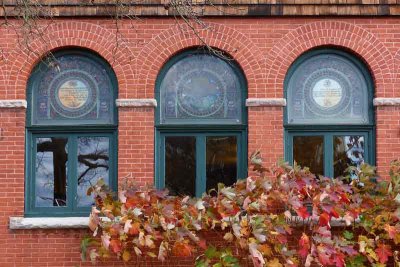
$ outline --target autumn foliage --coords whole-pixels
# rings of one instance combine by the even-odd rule
[[[390,261],[396,266],[400,266],[399,256],[400,232],[400,161],[392,161],[390,174],[391,180],[383,181],[376,177],[374,168],[368,165],[348,169],[349,175],[334,179],[314,176],[307,168],[293,167],[285,164],[269,169],[263,167],[259,152],[250,157],[254,172],[259,174],[240,181],[229,187],[219,184],[218,189],[200,198],[193,198],[182,196],[169,196],[167,192],[153,189],[138,189],[130,186],[118,192],[118,197],[114,196],[101,181],[89,190],[94,193],[97,206],[93,208],[90,218],[90,228],[93,232],[93,237],[83,239],[81,245],[83,258],[88,255],[92,261],[105,260],[114,254],[123,261],[128,262],[139,256],[157,257],[162,262],[171,255],[185,257],[196,256],[196,266],[239,266],[239,261],[229,249],[216,248],[207,244],[200,234],[209,231],[223,231],[225,242],[247,253],[255,266],[310,266],[314,264],[325,266],[385,266]],[[294,231],[302,231],[297,246],[289,244],[288,240]],[[332,231],[339,226],[346,230],[340,231]]]

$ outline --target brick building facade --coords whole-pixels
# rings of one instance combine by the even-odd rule
[[[0,58],[0,151],[2,159],[0,163],[2,188],[0,192],[0,266],[82,266],[79,251],[80,238],[88,231],[81,227],[86,223],[84,218],[68,218],[48,219],[52,215],[46,213],[46,217],[29,218],[26,207],[29,202],[26,185],[29,178],[28,140],[27,114],[29,108],[28,83],[34,69],[48,52],[75,50],[89,51],[110,64],[117,80],[117,147],[111,148],[117,151],[116,163],[119,183],[125,176],[140,184],[154,184],[158,165],[156,152],[157,136],[156,122],[158,99],[156,95],[157,79],[164,67],[172,58],[203,44],[181,21],[172,18],[173,11],[157,1],[132,8],[140,18],[139,20],[122,19],[119,23],[119,30],[123,37],[116,43],[114,39],[116,29],[115,22],[107,16],[108,5],[84,4],[65,4],[55,1],[49,9],[55,14],[50,24],[46,19],[38,22],[48,26],[43,37],[34,40],[29,44],[33,51],[27,51],[18,44],[18,35],[6,27],[0,27],[0,48],[4,56]],[[246,119],[244,144],[248,153],[260,149],[268,166],[285,157],[285,134],[286,108],[285,81],[289,69],[297,59],[311,51],[323,50],[344,52],[365,66],[372,81],[372,98],[366,99],[373,108],[369,139],[373,147],[369,150],[371,162],[377,166],[379,174],[385,177],[390,160],[397,158],[400,147],[400,92],[396,86],[400,81],[400,18],[400,5],[393,1],[267,1],[258,4],[252,1],[228,5],[221,4],[216,7],[204,6],[202,10],[203,19],[210,28],[199,31],[200,36],[209,45],[230,55],[242,71],[246,82],[243,100]],[[191,260],[175,261],[167,264],[178,266],[193,265]],[[138,266],[155,266],[159,264],[147,260]],[[13,12],[13,3],[6,4],[6,10]],[[12,22],[20,23],[13,18],[9,18]]]

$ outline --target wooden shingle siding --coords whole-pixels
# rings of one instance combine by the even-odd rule
[[[400,0],[192,0],[189,1],[198,15],[205,16],[262,16],[266,17],[271,16],[393,16],[400,15]],[[47,0],[40,3],[43,12],[43,16],[64,17],[75,17],[94,16],[98,17],[111,16],[115,14],[115,0],[84,0],[74,0],[70,1],[62,0]],[[131,5],[132,1],[119,1],[119,14],[135,16],[173,16],[178,13],[169,0],[142,0]],[[15,0],[3,0],[3,8],[0,8],[0,16],[4,16],[5,12],[9,16],[18,16],[19,12],[15,4]],[[185,4],[187,1],[180,1]]]

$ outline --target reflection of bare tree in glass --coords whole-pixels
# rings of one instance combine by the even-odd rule
[[[352,166],[357,166],[361,165],[364,161],[364,136],[334,136],[334,176],[336,177],[344,174],[347,167]]]
[[[37,144],[37,153],[44,153],[51,152],[53,155],[53,165],[54,185],[54,189],[53,206],[66,206],[66,179],[67,171],[66,167],[68,159],[68,155],[65,148],[67,143],[67,138],[53,138],[49,139],[47,138],[42,140],[44,141]]]
[[[67,182],[67,168],[68,154],[65,148],[67,143],[67,138],[44,138],[43,141],[37,144],[37,153],[53,153],[54,184],[53,206],[66,206]],[[78,162],[79,166],[83,166],[84,168],[78,175],[78,185],[86,183],[90,184],[92,179],[97,177],[97,172],[95,171],[99,168],[109,169],[108,141],[106,147],[101,147],[101,138],[85,137],[83,138],[79,138],[79,146],[85,148],[81,151],[85,151],[88,153],[79,153],[78,158]],[[39,158],[39,168],[42,164]],[[47,199],[47,197],[40,196],[43,199]]]
[[[105,179],[105,182],[108,183],[109,157],[109,137],[80,137],[76,140],[78,141],[78,167],[77,180],[78,186],[77,191],[76,202],[78,206],[89,206],[93,203],[93,199],[87,196],[86,192],[89,187],[95,184],[98,179],[101,178]]]

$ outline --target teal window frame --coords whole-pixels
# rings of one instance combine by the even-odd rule
[[[340,135],[363,135],[365,138],[365,162],[374,166],[376,162],[375,134],[376,132],[373,102],[374,88],[373,81],[370,72],[364,64],[354,56],[346,52],[336,49],[326,48],[310,51],[300,56],[292,65],[289,69],[284,82],[284,95],[287,100],[288,94],[288,84],[291,77],[295,70],[301,66],[302,62],[316,55],[329,53],[339,55],[354,63],[361,71],[367,84],[368,98],[368,114],[369,122],[366,124],[347,124],[343,125],[331,124],[312,124],[308,125],[302,124],[289,124],[288,119],[287,107],[284,108],[284,152],[285,160],[293,165],[293,136],[324,136],[324,168],[325,176],[329,177],[333,177],[333,136]]]
[[[69,54],[86,56],[101,64],[105,69],[107,74],[111,80],[112,84],[111,92],[113,100],[113,122],[109,124],[90,122],[83,120],[79,121],[79,125],[54,125],[50,123],[47,125],[38,125],[32,124],[34,84],[38,78],[35,74],[38,69],[45,68],[46,64],[44,61],[39,63],[32,72],[27,87],[27,103],[25,145],[26,143],[25,162],[25,196],[24,213],[25,217],[63,217],[68,216],[72,217],[87,216],[92,207],[77,207],[76,203],[77,187],[77,180],[75,179],[77,172],[77,137],[109,137],[109,185],[112,190],[116,192],[118,187],[118,169],[117,165],[118,159],[118,111],[115,104],[118,90],[118,83],[114,72],[107,62],[98,56],[88,51],[73,49],[69,49],[53,53],[54,57]],[[68,138],[67,189],[67,205],[56,207],[35,207],[35,185],[36,143],[35,141],[37,137],[63,137]],[[76,155],[75,159],[72,155]]]
[[[375,153],[374,140],[374,135],[372,131],[368,130],[364,131],[357,129],[357,131],[339,130],[328,130],[322,131],[317,129],[314,131],[310,131],[288,130],[285,137],[286,159],[289,162],[293,164],[294,161],[293,156],[293,136],[322,136],[324,140],[324,176],[329,177],[334,177],[334,168],[333,161],[334,157],[333,142],[334,136],[350,136],[348,135],[357,136],[363,136],[365,141],[364,158],[367,163],[370,163],[375,161],[374,157]],[[301,167],[307,167],[306,165]]]
[[[159,104],[156,108],[155,125],[155,184],[156,188],[161,190],[165,188],[164,173],[165,175],[165,136],[196,136],[196,197],[200,197],[205,192],[206,184],[205,169],[206,171],[205,148],[205,138],[209,136],[237,136],[237,180],[247,178],[247,142],[248,138],[247,115],[247,110],[245,105],[245,101],[247,97],[247,82],[244,73],[234,61],[229,61],[240,81],[242,97],[241,101],[242,115],[240,124],[203,124],[205,123],[196,124],[195,120],[189,124],[162,124],[160,121],[161,113]],[[164,65],[159,74],[156,81],[155,92],[157,103],[160,103],[160,88],[162,80],[168,71],[176,62],[189,55],[200,53],[208,53],[200,50],[191,50],[180,53],[172,58]]]

